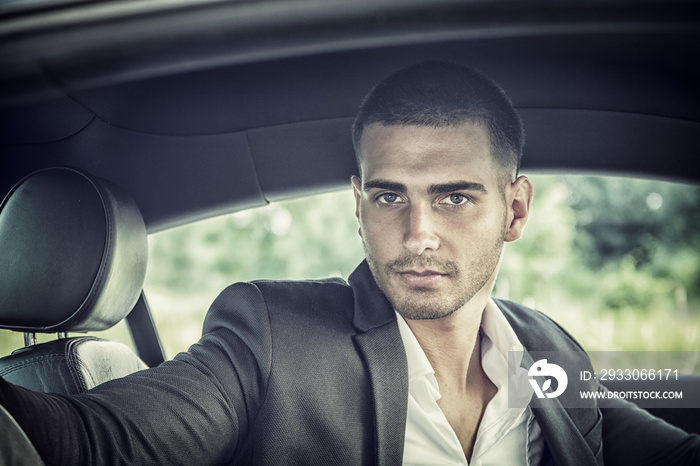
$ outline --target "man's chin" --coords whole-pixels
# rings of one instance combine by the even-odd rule
[[[432,289],[421,288],[410,293],[405,293],[401,300],[391,300],[395,310],[406,319],[419,320],[430,320],[442,318],[448,316],[461,307],[461,303],[449,302],[439,298],[438,294]]]
[[[440,309],[432,307],[403,306],[405,307],[395,309],[403,318],[410,320],[434,320],[443,318],[448,316],[455,312],[457,308]]]
[[[383,276],[377,277],[375,274],[375,280],[382,291],[397,312],[406,319],[419,320],[431,320],[445,317],[453,313],[464,304],[453,296],[452,297],[441,287],[432,286],[426,287],[409,286],[395,276]]]

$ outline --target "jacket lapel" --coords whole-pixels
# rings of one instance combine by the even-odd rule
[[[598,465],[598,463],[585,440],[559,401],[555,401],[556,407],[551,406],[551,400],[547,400],[549,405],[545,407],[537,407],[537,402],[534,398],[531,405],[535,417],[545,437],[549,451],[554,459],[554,465],[563,466]]]
[[[395,335],[399,333],[389,324],[355,336],[356,342],[365,359],[372,383],[372,389],[375,406],[375,430],[377,465],[401,465],[403,457],[403,448],[405,437],[407,399],[403,394],[408,392],[404,388],[408,383],[406,369],[402,368],[399,362],[402,355],[405,363],[405,355],[401,340],[395,341]]]
[[[590,446],[582,434],[577,424],[578,417],[581,412],[577,409],[565,409],[559,398],[547,399],[545,404],[537,396],[533,396],[530,406],[546,440],[547,449],[552,458],[543,458],[543,464],[553,464],[561,466],[598,465],[598,461],[593,454]],[[533,349],[541,347],[544,341],[551,345],[558,336],[550,331],[547,335],[541,334],[549,332],[541,323],[530,318],[528,313],[516,312],[502,301],[495,300],[504,314],[524,347]],[[522,357],[521,367],[529,369],[535,361],[532,356],[526,349]]]
[[[403,458],[403,449],[405,438],[406,414],[408,395],[408,377],[406,356],[393,309],[376,284],[366,263],[364,261],[349,278],[355,296],[355,306],[354,325],[361,331],[353,338],[365,360],[371,381],[375,407],[375,430],[377,465],[401,465]]]
[[[591,452],[588,445],[567,411],[563,407],[559,399],[547,399],[546,403],[541,403],[537,397],[533,396],[530,406],[546,440],[548,451],[551,456],[555,465],[564,466],[597,465],[597,461]],[[535,362],[529,352],[525,351],[520,367],[529,368]],[[543,464],[547,464],[547,458],[543,458]]]

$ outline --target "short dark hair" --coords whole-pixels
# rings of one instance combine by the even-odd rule
[[[524,142],[524,132],[521,120],[505,92],[491,79],[471,68],[447,62],[432,61],[411,66],[395,72],[376,85],[363,100],[353,125],[353,140],[358,166],[360,170],[360,141],[365,127],[374,123],[389,125],[419,125],[441,127],[471,122],[483,124],[489,132],[493,157],[497,164],[512,173],[518,173]]]

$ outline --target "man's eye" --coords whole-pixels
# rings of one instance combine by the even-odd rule
[[[398,195],[393,193],[385,193],[381,195],[378,198],[380,202],[387,204],[395,203],[398,199]]]
[[[461,205],[465,203],[469,200],[469,198],[463,194],[453,193],[448,196],[445,200],[448,204],[453,205]]]

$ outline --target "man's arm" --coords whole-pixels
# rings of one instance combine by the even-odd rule
[[[25,431],[45,461],[55,464],[216,464],[232,461],[240,450],[244,439],[262,401],[269,372],[271,346],[267,310],[258,289],[254,285],[238,284],[226,289],[213,304],[205,321],[203,338],[188,351],[156,368],[143,371],[103,384],[84,394],[69,396],[35,393],[0,380],[0,404],[4,405]]]
[[[660,465],[668,466],[677,465],[685,465],[694,466],[700,464],[700,436],[693,434],[689,434],[673,426],[624,400],[618,399],[614,401],[619,407],[601,409],[603,417],[603,443],[605,464],[645,466]]]

